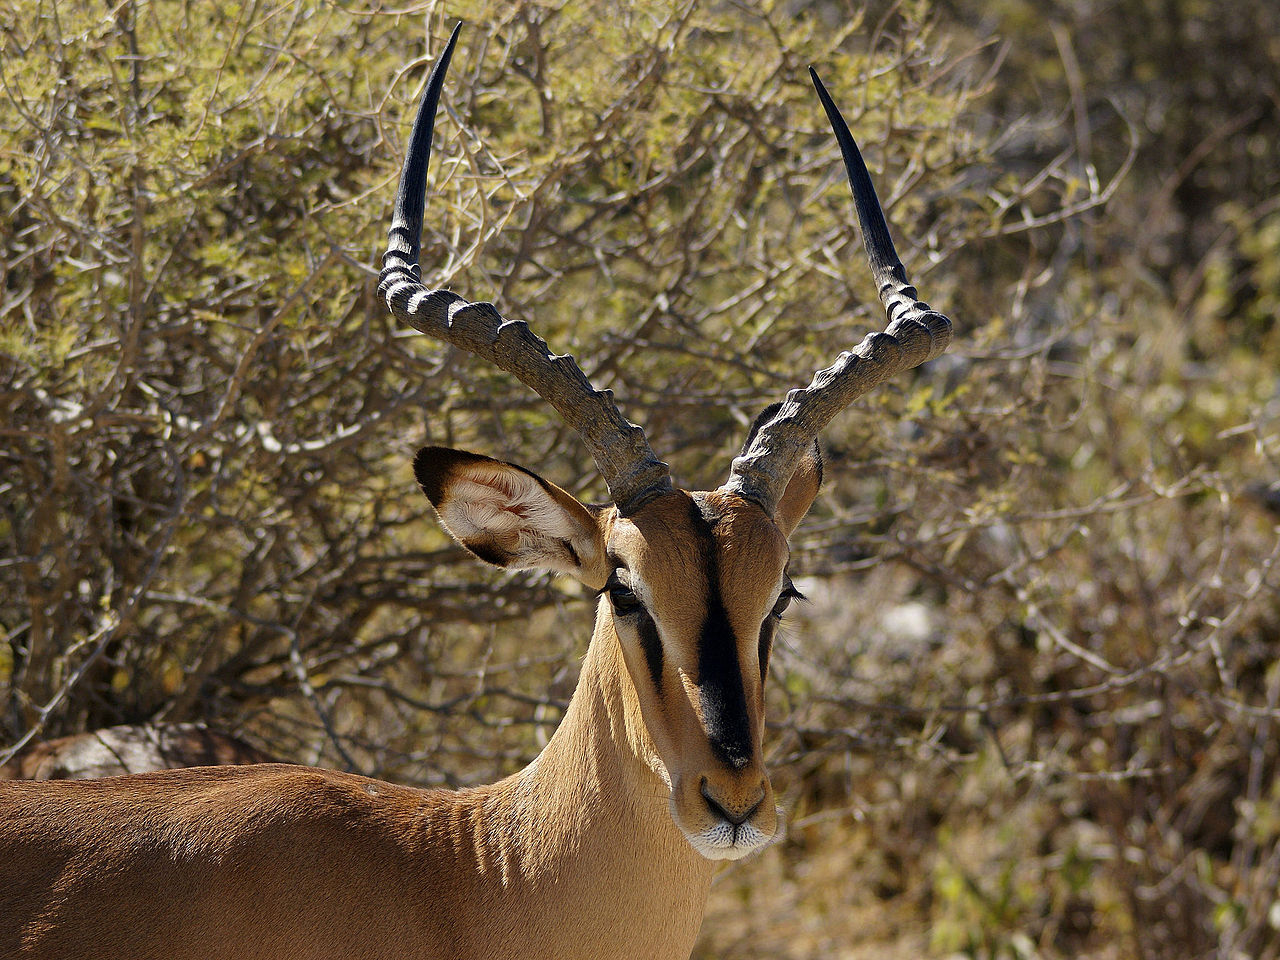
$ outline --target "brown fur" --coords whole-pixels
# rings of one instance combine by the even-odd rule
[[[551,742],[527,769],[494,785],[456,792],[414,790],[332,771],[276,765],[178,770],[96,781],[0,784],[0,957],[326,960],[330,958],[687,958],[698,932],[713,867],[691,839],[707,829],[727,829],[704,800],[704,787],[731,813],[757,809],[746,823],[767,840],[779,825],[760,752],[764,699],[755,643],[761,625],[779,594],[787,553],[784,530],[759,507],[726,494],[665,494],[629,516],[565,505],[560,489],[506,475],[490,489],[474,483],[495,469],[454,458],[428,479],[444,522],[481,515],[449,501],[452,489],[469,489],[505,529],[511,519],[563,509],[540,527],[504,539],[513,566],[541,556],[599,590],[616,566],[626,570],[661,631],[665,660],[658,688],[637,648],[634,625],[604,598],[572,704]],[[742,769],[731,769],[712,755],[697,694],[699,631],[711,597],[722,598],[737,653],[750,723],[751,755]],[[710,536],[695,533],[691,509],[709,517]]]

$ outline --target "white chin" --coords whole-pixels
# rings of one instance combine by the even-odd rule
[[[772,836],[767,836],[749,824],[742,825],[735,830],[730,824],[722,822],[714,825],[697,834],[686,833],[686,837],[697,852],[708,860],[739,860],[757,852],[779,840],[784,834],[780,816],[779,827]]]
[[[767,835],[749,823],[735,827],[723,820],[712,824],[695,833],[685,828],[680,819],[673,795],[669,801],[670,815],[695,851],[708,860],[741,860],[783,839],[786,831],[786,819],[784,809],[775,806],[776,826],[772,835]]]
[[[750,847],[739,844],[723,847],[714,847],[694,842],[693,844],[697,852],[707,859],[729,861],[742,859],[763,848],[766,844],[761,844]]]

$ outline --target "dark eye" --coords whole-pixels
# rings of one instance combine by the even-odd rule
[[[790,605],[794,599],[805,599],[803,594],[798,591],[790,580],[788,580],[770,613],[770,617],[775,620],[781,620],[783,614]]]
[[[642,610],[642,604],[632,589],[622,582],[616,569],[605,586],[605,590],[609,597],[615,613],[621,617]]]

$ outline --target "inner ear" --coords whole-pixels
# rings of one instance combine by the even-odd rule
[[[801,520],[806,515],[818,493],[823,479],[823,460],[819,443],[816,439],[797,466],[775,509],[774,518],[785,536],[789,537]],[[776,402],[766,407],[754,420],[742,449],[743,454],[750,448],[761,426],[769,421],[783,404]]]
[[[414,475],[436,510],[444,527],[460,544],[482,560],[508,569],[538,568],[571,574],[594,588],[602,587],[607,575],[602,529],[596,514],[563,489],[520,466],[473,453],[441,447],[426,447],[419,451],[414,461]]]

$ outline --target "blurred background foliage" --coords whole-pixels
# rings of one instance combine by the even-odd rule
[[[439,122],[422,262],[430,279],[523,318],[615,393],[687,485],[718,484],[754,413],[880,323],[835,149],[803,69],[814,63],[846,113],[877,179],[912,279],[958,326],[950,355],[859,402],[826,433],[829,484],[794,545],[807,594],[774,658],[769,746],[792,820],[788,840],[717,878],[698,957],[1280,957],[1280,788],[1277,784],[1280,341],[1280,7],[1255,0],[1226,8],[1196,0],[854,0],[378,3],[22,0],[0,13],[0,544],[0,745],[136,720],[201,720],[242,735],[276,755],[429,786],[485,782],[528,762],[562,714],[590,628],[592,600],[564,580],[481,569],[444,538],[411,480],[410,455],[424,441],[459,445],[526,464],[588,499],[604,493],[575,437],[509,378],[391,323],[375,294],[377,264],[413,101],[454,19],[467,20]]]

